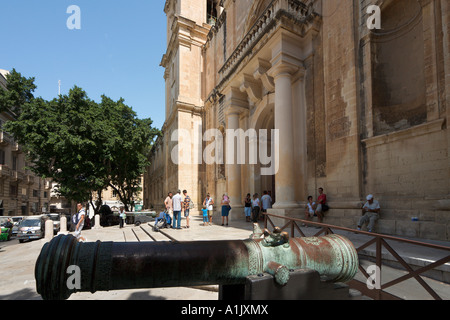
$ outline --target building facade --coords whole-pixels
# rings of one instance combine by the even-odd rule
[[[380,233],[443,240],[450,239],[450,129],[450,6],[447,0],[422,0],[300,1],[296,0],[167,0],[165,6],[168,24],[168,49],[162,60],[166,84],[166,122],[163,128],[164,135],[153,149],[152,164],[145,177],[147,191],[144,195],[144,204],[161,205],[168,191],[185,188],[199,204],[208,192],[218,201],[225,192],[231,197],[234,218],[243,216],[242,201],[245,194],[271,190],[274,198],[273,213],[302,218],[307,195],[317,198],[317,189],[323,186],[330,208],[323,222],[353,228],[361,215],[361,206],[367,194],[373,194],[382,208],[376,231]],[[237,160],[238,150],[246,151],[243,163]],[[210,154],[217,161],[208,161]],[[246,138],[239,140],[239,132]],[[266,170],[274,165],[275,171]]]
[[[25,155],[20,145],[6,132],[2,130],[3,124],[14,119],[14,115],[9,112],[2,112],[0,115],[0,216],[25,216],[49,212],[50,197],[51,189],[51,182],[47,179],[42,179],[34,174],[31,170],[27,169],[30,164],[27,163]],[[6,76],[8,72],[4,70],[0,70],[0,86],[6,90]]]

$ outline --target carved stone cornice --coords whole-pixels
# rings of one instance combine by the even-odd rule
[[[246,94],[241,92],[240,88],[232,87],[227,87],[224,91],[225,98],[224,107],[224,113],[227,115],[237,113],[239,114],[243,112],[248,111],[249,105],[248,100]]]
[[[313,5],[305,5],[302,1],[294,0],[273,0],[256,21],[219,70],[220,80],[215,90],[220,91],[235,74],[265,45],[276,31],[281,28],[286,28],[305,41],[312,41],[320,30],[321,18],[313,9]],[[273,93],[273,83],[270,78],[263,79],[264,73],[257,72],[254,78],[259,77],[268,91]],[[208,39],[205,48],[212,39]]]
[[[267,61],[260,58],[258,58],[258,65],[256,69],[253,74],[254,78],[261,81],[265,89],[269,92],[274,92],[275,88],[274,82],[273,78],[269,76],[267,72],[270,70],[271,66],[270,62]]]
[[[259,103],[260,102],[262,98],[262,94],[261,83],[252,76],[247,74],[243,74],[242,77],[240,89],[241,92],[246,92],[251,101],[255,104]]]
[[[177,50],[180,45],[189,48],[192,46],[203,47],[206,42],[208,33],[210,29],[206,27],[197,25],[195,21],[186,18],[181,16],[176,16],[172,24],[171,29],[171,33],[172,35],[168,43],[167,49],[165,54],[164,54],[160,64],[161,66],[166,68],[171,60],[173,55]]]

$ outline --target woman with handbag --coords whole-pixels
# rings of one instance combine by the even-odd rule
[[[221,200],[222,210],[222,226],[224,226],[224,221],[226,217],[226,226],[228,226],[228,218],[230,210],[231,210],[230,201],[229,197],[225,194],[223,194],[222,201]]]

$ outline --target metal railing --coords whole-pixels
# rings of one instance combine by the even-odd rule
[[[266,213],[264,213],[264,227],[267,229],[269,222],[273,228],[275,225],[270,218],[277,218],[287,220],[285,225],[280,229],[285,231],[290,230],[291,237],[295,237],[295,230],[303,237],[306,237],[304,233],[299,226],[298,223],[321,227],[314,236],[333,234],[335,230],[339,230],[359,234],[363,234],[371,237],[371,239],[363,244],[354,249],[359,253],[371,245],[375,244],[376,248],[375,253],[375,262],[377,267],[380,272],[380,282],[381,284],[382,252],[383,246],[405,269],[407,274],[383,284],[376,288],[369,289],[366,282],[362,282],[354,279],[348,283],[349,287],[357,290],[366,296],[376,300],[400,300],[402,299],[386,291],[386,289],[412,278],[416,279],[421,286],[436,300],[443,300],[424,280],[420,275],[430,270],[434,269],[450,261],[450,247],[440,245],[405,239],[393,236],[379,234],[326,224],[289,217]],[[415,246],[418,246],[447,251],[448,254],[444,257],[427,265],[414,270],[392,247],[386,240],[391,240],[400,242]],[[371,281],[371,277],[360,263],[359,270],[368,281]]]

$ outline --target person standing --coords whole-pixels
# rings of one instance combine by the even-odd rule
[[[267,209],[271,208],[272,200],[272,199],[268,193],[267,191],[263,191],[263,196],[261,197],[262,207],[262,212],[265,213],[267,212]]]
[[[181,219],[182,201],[181,192],[179,189],[176,194],[172,197],[173,209],[173,228],[176,229],[181,229]]]
[[[222,226],[224,226],[224,221],[226,217],[226,226],[228,226],[228,218],[230,210],[231,210],[230,201],[229,197],[225,194],[224,194],[222,198],[222,202],[221,203],[222,209],[221,214],[222,212]]]
[[[123,228],[124,227],[124,223],[126,218],[126,214],[123,206],[122,205],[119,209],[119,215],[120,221],[119,219],[120,224],[120,228]]]
[[[183,190],[184,199],[183,203],[183,207],[184,215],[186,219],[186,228],[189,228],[189,219],[190,207],[191,199],[187,193],[187,190]]]
[[[212,223],[212,219],[213,209],[214,201],[212,197],[211,198],[209,193],[208,192],[207,196],[204,201],[203,204],[207,208],[208,212],[208,218],[209,224],[211,227]]]
[[[260,200],[257,193],[256,192],[253,196],[252,206],[253,218],[253,222],[255,223],[257,222],[259,218],[260,208]]]
[[[86,241],[86,239],[85,238],[81,236],[81,232],[84,226],[84,223],[86,214],[82,204],[78,202],[77,207],[77,212],[73,217],[73,223],[75,226],[75,230],[74,234],[78,241]]]
[[[171,216],[173,216],[173,203],[172,199],[173,195],[172,192],[169,192],[168,195],[165,200],[164,203],[167,213]]]
[[[246,220],[246,222],[250,222],[251,220],[252,205],[252,201],[250,193],[249,192],[244,200],[244,209]]]
[[[201,225],[206,226],[207,226],[208,222],[208,211],[206,207],[207,206],[203,206],[202,210],[203,220],[203,224]]]

